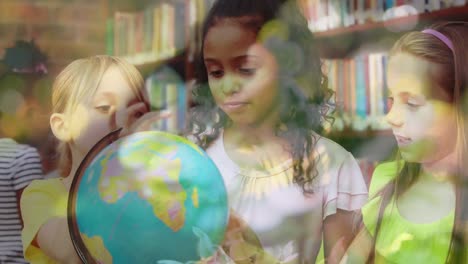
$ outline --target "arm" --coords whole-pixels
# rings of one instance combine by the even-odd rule
[[[50,219],[41,226],[38,231],[34,243],[49,257],[61,263],[79,264],[81,261],[76,252],[70,235],[67,218],[65,217],[56,217]],[[72,178],[68,177],[62,181],[66,188],[70,189]]]
[[[343,256],[346,250],[351,242],[353,238],[353,217],[354,213],[352,211],[348,211],[337,209],[337,212],[325,218],[324,223],[324,253],[327,263],[338,263]]]
[[[372,248],[372,238],[371,236],[365,227],[363,227],[355,238],[352,242],[345,254],[340,262],[341,264],[366,263],[367,260],[371,252]]]
[[[356,216],[361,215],[361,209],[368,199],[368,193],[366,185],[360,169],[356,161],[351,154],[347,153],[344,160],[339,166],[338,172],[332,175],[327,191],[325,192],[324,205],[323,235],[324,255],[328,263],[338,263],[343,256],[346,250],[349,246],[355,235],[356,220]]]
[[[22,232],[22,239],[25,257],[29,261],[33,263],[39,258],[43,258],[47,257],[55,260],[59,263],[81,263],[75,251],[70,237],[66,215],[67,194],[63,189],[62,182],[46,180],[34,182],[24,190],[21,200],[21,207],[24,223],[24,228]]]
[[[39,230],[35,241],[40,249],[49,257],[54,259],[60,263],[75,263],[79,264],[81,261],[78,256],[74,248],[69,232],[67,220],[66,218],[53,218],[46,222]]]
[[[130,134],[139,132],[146,131],[154,130],[153,127],[158,121],[171,117],[171,113],[167,111],[148,112],[149,107],[145,102],[141,102],[129,106],[127,110],[120,115],[116,117],[116,124],[120,127],[122,127],[120,134],[121,137],[126,136]]]

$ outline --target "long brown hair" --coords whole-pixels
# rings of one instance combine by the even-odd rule
[[[468,22],[440,22],[430,26],[429,28],[438,31],[448,38],[453,43],[453,51],[442,41],[433,35],[420,32],[410,32],[404,35],[395,43],[390,52],[390,57],[398,53],[407,53],[440,66],[438,73],[433,76],[436,87],[442,87],[444,94],[448,95],[448,99],[457,109],[457,132],[458,140],[457,144],[460,148],[458,163],[459,168],[456,179],[456,201],[455,218],[446,263],[463,263],[466,258],[466,225],[468,218],[468,204],[467,179],[466,154],[467,148],[465,136],[466,125],[465,118],[467,104],[464,100],[468,78],[467,61],[468,63]],[[375,247],[384,212],[392,197],[397,199],[417,181],[421,170],[421,165],[417,163],[404,162],[395,179],[388,183],[379,193],[382,198],[379,210],[375,233],[373,239],[373,249],[368,262],[373,262],[375,255]]]

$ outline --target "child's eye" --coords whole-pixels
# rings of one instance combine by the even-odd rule
[[[215,78],[219,78],[223,76],[223,71],[221,70],[216,70],[214,71],[210,71],[209,74],[210,76]]]
[[[418,107],[419,105],[414,103],[408,102],[406,104],[411,107]]]
[[[241,68],[239,69],[240,73],[247,75],[251,75],[255,74],[256,70],[255,68]]]
[[[410,102],[406,102],[407,107],[411,110],[417,110],[421,105]]]
[[[109,105],[103,105],[95,107],[97,110],[103,113],[109,113],[111,109],[111,106]]]

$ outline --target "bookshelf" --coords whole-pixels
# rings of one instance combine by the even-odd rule
[[[349,56],[354,51],[363,45],[370,46],[373,42],[376,49],[388,50],[395,41],[404,33],[411,30],[419,30],[432,23],[437,21],[450,20],[455,20],[468,21],[468,4],[461,6],[456,6],[433,11],[393,18],[383,21],[372,21],[362,24],[356,24],[345,27],[338,27],[324,31],[314,32],[317,40],[322,57],[331,58],[337,58]]]
[[[446,19],[459,19],[466,20],[468,13],[468,6],[460,6],[443,9],[425,13],[419,14],[410,15],[402,17],[390,19],[386,21],[376,21],[363,24],[354,25],[346,27],[341,27],[332,29],[325,31],[315,33],[315,36],[320,39],[331,37],[340,37],[346,34],[358,34],[362,33],[366,31],[372,30],[376,31],[384,29],[387,27],[404,27],[404,25],[418,21],[423,24],[429,24],[434,21]]]
[[[158,129],[174,133],[181,134],[185,127],[186,116],[190,99],[190,86],[193,73],[194,56],[201,33],[201,22],[212,0],[142,0],[133,2],[122,0],[108,0],[108,19],[106,25],[107,53],[112,55],[121,57],[137,67],[145,79],[145,85],[149,95],[151,105],[153,110],[170,110],[172,114],[170,118],[157,124]]]
[[[418,30],[436,21],[451,20],[457,20],[468,21],[468,1],[464,0],[364,0],[346,1],[324,0],[299,0],[308,19],[310,27],[315,36],[321,57],[324,61],[324,70],[329,79],[329,85],[336,93],[336,99],[341,108],[338,118],[338,126],[329,130],[335,129],[348,132],[354,130],[360,131],[367,130],[388,130],[384,123],[374,121],[381,119],[387,111],[386,102],[386,65],[388,58],[387,52],[393,44],[400,36],[409,31]],[[366,133],[354,133],[355,137]],[[363,120],[367,118],[374,120]]]
[[[338,109],[334,126],[326,128],[325,135],[341,145],[356,157],[368,182],[374,167],[379,162],[390,159],[394,156],[397,144],[389,127],[385,125],[384,117],[388,110],[386,103],[387,90],[386,85],[386,63],[388,59],[387,52],[399,37],[408,31],[419,30],[436,21],[453,20],[468,21],[468,1],[464,0],[362,0],[346,1],[324,0],[299,0],[309,21],[309,27],[314,33],[320,54],[324,62],[324,71],[329,79],[329,87],[335,91]]]
[[[190,5],[187,4],[189,0],[157,1],[142,0],[132,2],[128,1],[114,0],[109,0],[109,12],[106,31],[107,53],[113,55],[122,57],[139,68],[144,68],[154,64],[156,65],[169,60],[183,53],[187,46],[187,24]]]

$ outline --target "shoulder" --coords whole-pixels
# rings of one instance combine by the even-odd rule
[[[32,157],[39,157],[39,155],[37,151],[34,147],[24,144],[20,144],[13,140],[8,138],[4,138],[0,139],[0,152],[3,158],[11,158],[12,160],[21,159],[26,159]]]
[[[216,154],[223,151],[224,147],[223,145],[223,141],[221,135],[223,134],[220,134],[210,142],[205,151],[209,154],[211,155]]]
[[[320,184],[324,187],[325,203],[324,212],[324,217],[336,213],[337,209],[349,211],[353,211],[362,207],[367,200],[368,195],[367,187],[358,164],[351,153],[335,142],[325,137],[319,137],[315,149],[315,154],[319,156],[314,157],[320,177]]]
[[[36,180],[32,181],[24,191],[22,196],[47,195],[45,196],[48,196],[57,197],[67,193],[66,189],[62,182],[61,178],[53,178],[51,179],[46,179]]]
[[[380,163],[375,169],[373,174],[376,175],[384,175],[388,176],[393,175],[398,171],[398,167],[399,165],[397,161],[392,161],[388,162]],[[403,165],[402,163],[400,166]]]
[[[345,149],[337,143],[323,136],[315,135],[316,141],[315,149],[312,154],[314,159],[319,161],[319,164],[336,167],[338,168],[344,164],[349,163],[356,163],[356,162],[352,154]]]
[[[19,144],[17,150],[18,158],[36,157],[40,157],[39,156],[37,149],[31,146],[22,144]]]
[[[369,191],[370,195],[373,196],[377,194],[383,187],[393,179],[395,178],[399,170],[403,164],[400,164],[396,161],[390,161],[392,162],[387,162],[379,164],[375,169],[372,176]]]
[[[21,148],[21,145],[14,141],[14,140],[7,138],[1,138],[0,141],[0,154],[2,158],[7,159],[14,160],[16,157],[18,152]]]
[[[45,180],[36,180],[31,182],[25,189],[22,194],[20,202],[21,210],[23,214],[23,218],[28,219],[28,221],[36,221],[35,218],[42,216],[58,214],[63,215],[66,209],[68,200],[68,191],[60,179],[49,179]]]
[[[360,168],[356,160],[353,155],[337,143],[323,136],[316,136],[316,142],[311,159],[315,164],[316,168],[322,179],[321,182],[326,185],[330,183],[334,184],[344,184],[347,182],[354,185],[354,183],[361,185],[361,182],[365,187],[365,182]]]

